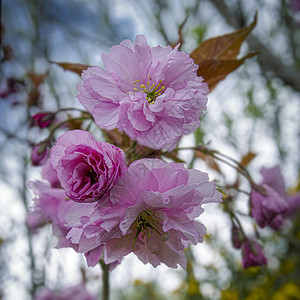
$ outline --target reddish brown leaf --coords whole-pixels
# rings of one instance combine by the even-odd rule
[[[230,73],[243,64],[246,59],[258,54],[258,52],[248,54],[241,59],[237,59],[242,43],[255,26],[257,21],[257,16],[256,14],[254,20],[249,26],[232,33],[209,39],[204,42],[192,52],[190,56],[194,59],[195,63],[199,65],[199,68],[197,72],[199,76],[203,76],[204,80],[209,84],[210,91],[222,80]]]
[[[45,77],[48,76],[49,72],[48,69],[47,71],[41,74],[31,73],[27,73],[27,75],[31,80],[34,86],[37,87],[44,82]]]
[[[214,158],[199,151],[195,151],[195,157],[200,159],[204,161],[205,161],[208,166],[209,167],[213,170],[217,171],[218,173],[222,174],[221,170],[220,169],[218,164]]]
[[[28,107],[37,106],[39,106],[40,95],[39,86],[43,83],[45,78],[49,73],[49,71],[45,71],[47,72],[41,73],[43,74],[27,73],[27,75],[30,79],[32,82],[32,86],[30,91],[28,95],[27,102]]]
[[[27,101],[27,106],[30,107],[35,106],[39,106],[40,93],[37,87],[35,85],[34,88],[33,86],[28,94]]]
[[[254,56],[258,54],[258,52],[253,52],[255,53],[250,53],[242,58],[241,59],[229,60],[218,60],[212,59],[204,61],[200,63],[199,64],[198,75],[204,76],[203,77],[205,81],[209,86],[211,92],[221,80],[225,79],[225,77],[236,69],[241,65],[243,64],[246,59]]]
[[[251,152],[248,153],[242,157],[241,164],[242,165],[245,167],[256,157],[256,154]]]
[[[71,63],[65,63],[51,62],[60,66],[65,70],[73,72],[79,75],[81,75],[82,71],[91,66],[87,65]]]

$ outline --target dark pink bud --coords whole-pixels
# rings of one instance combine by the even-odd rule
[[[41,128],[45,128],[50,126],[54,120],[55,114],[51,112],[40,112],[42,113],[38,113],[31,117],[35,122],[37,126],[39,126]]]
[[[32,150],[31,157],[32,165],[37,166],[38,166],[42,165],[44,161],[48,156],[49,152],[48,143],[43,142],[39,144],[34,146]]]
[[[246,268],[254,266],[259,266],[266,265],[267,263],[267,259],[264,254],[259,243],[253,240],[247,240],[243,243],[242,248],[242,262],[243,268]]]
[[[244,241],[244,236],[241,230],[241,229],[234,225],[232,227],[231,237],[232,243],[234,248],[239,249],[240,249]]]

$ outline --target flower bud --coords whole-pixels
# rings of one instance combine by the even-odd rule
[[[259,243],[253,240],[248,239],[243,243],[242,248],[242,258],[243,256],[242,262],[243,268],[246,268],[254,266],[259,266],[266,265],[267,263],[267,259],[264,254]]]
[[[241,229],[234,225],[232,227],[231,236],[232,244],[235,249],[240,249],[244,241],[244,236],[241,230]]]
[[[40,112],[31,117],[35,122],[35,124],[41,128],[45,128],[50,126],[54,120],[55,114],[51,112]]]
[[[44,142],[41,143],[36,145],[35,145],[32,150],[31,157],[32,165],[34,166],[38,166],[42,165],[46,157],[48,156],[49,152],[48,143]]]

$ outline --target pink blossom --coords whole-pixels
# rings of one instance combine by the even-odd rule
[[[131,164],[125,174],[114,186],[109,193],[113,206],[100,206],[88,217],[83,217],[82,212],[78,211],[76,219],[74,208],[68,212],[67,225],[72,227],[68,235],[71,241],[79,244],[79,248],[85,251],[99,248],[100,243],[105,243],[104,254],[104,260],[106,264],[114,263],[123,257],[132,252],[144,263],[150,263],[155,267],[162,263],[175,268],[179,265],[185,268],[186,264],[186,257],[182,250],[191,244],[196,244],[203,241],[203,236],[206,231],[205,226],[195,219],[203,212],[202,204],[221,201],[221,195],[215,188],[215,183],[209,181],[207,174],[196,170],[186,170],[182,164],[168,163],[158,159],[141,159]]]
[[[66,195],[63,189],[59,188],[54,188],[50,186],[47,182],[37,181],[29,181],[28,186],[33,192],[35,196],[33,200],[34,204],[32,208],[32,212],[28,215],[27,220],[27,225],[33,230],[47,223],[51,223],[53,232],[59,239],[58,245],[63,245],[66,247],[77,247],[70,243],[65,237],[69,229],[65,228],[65,217],[68,211],[74,204],[74,202],[66,199]]]
[[[270,226],[272,228],[276,230],[281,229],[286,219],[296,213],[300,206],[300,192],[293,195],[287,195],[285,191],[285,185],[283,177],[278,166],[270,168],[262,168],[261,173],[263,177],[263,180],[261,184],[253,188],[251,194],[251,215],[253,216],[260,227]]]
[[[49,182],[51,186],[56,188],[61,187],[57,175],[56,171],[53,168],[50,162],[49,155],[50,157],[50,150],[49,153],[47,160],[45,161],[44,162],[42,166],[41,175],[42,179],[43,179]]]
[[[108,130],[117,128],[124,132],[132,139],[137,141],[142,145],[155,149],[163,149],[172,150],[181,137],[196,130],[200,125],[199,116],[206,108],[208,88],[202,77],[198,77],[196,72],[198,67],[187,53],[178,51],[178,46],[173,49],[169,46],[165,47],[150,47],[144,36],[138,35],[133,43],[127,39],[119,45],[112,47],[109,54],[103,54],[102,57],[106,70],[96,67],[91,67],[84,71],[82,75],[83,81],[78,84],[78,98],[81,103],[93,116],[97,125],[101,128]]]
[[[267,263],[267,259],[264,254],[259,243],[253,240],[248,239],[243,243],[242,248],[242,254],[243,258],[242,262],[243,268],[246,268],[254,266],[259,266],[266,265]]]
[[[288,206],[286,202],[276,191],[266,184],[262,184],[261,186],[254,187],[251,192],[251,214],[254,218],[259,226],[263,228],[268,225],[274,229],[278,229],[282,226],[283,222],[283,215],[287,210]]]
[[[86,243],[84,247],[79,247],[78,243],[74,242],[74,237],[71,239],[67,238],[70,230],[74,236],[74,229],[76,234],[79,235],[78,228],[73,229],[67,226],[67,215],[70,219],[74,219],[84,224],[86,217],[91,215],[94,212],[96,203],[81,203],[75,202],[67,198],[66,194],[62,188],[52,188],[47,181],[36,181],[34,182],[30,181],[27,186],[35,193],[34,204],[31,208],[31,212],[27,215],[27,224],[30,229],[34,231],[49,222],[52,226],[53,234],[58,238],[58,242],[55,248],[63,248],[70,247],[79,252],[84,253],[88,266],[95,266],[103,254],[104,247],[104,243],[99,243],[95,240],[88,240],[92,243],[92,247],[88,248]],[[111,271],[119,262],[117,261],[110,265]]]
[[[83,202],[90,202],[99,200],[105,193],[111,189],[113,185],[124,172],[126,170],[125,157],[122,150],[108,143],[95,141],[93,137],[89,132],[80,130],[73,130],[65,133],[59,137],[56,143],[51,150],[50,159],[53,169],[57,172],[57,176],[68,197],[74,201]]]
[[[79,285],[72,286],[65,289],[59,290],[61,291],[53,291],[45,287],[39,290],[34,299],[35,300],[88,300],[96,300],[97,298],[98,297],[94,296],[88,292],[83,284],[77,284]]]

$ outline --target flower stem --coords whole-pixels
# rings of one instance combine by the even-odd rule
[[[240,163],[236,160],[216,150],[212,150],[202,146],[197,146],[195,147],[182,147],[174,149],[174,151],[187,150],[193,150],[201,152],[206,155],[208,155],[216,159],[217,160],[222,162],[226,164],[235,169],[247,179],[251,185],[252,186],[256,185],[255,184],[254,180],[252,178],[246,168]],[[234,163],[235,165],[231,164]]]
[[[99,263],[100,263],[102,270],[102,300],[109,300],[109,265],[105,264],[103,260],[104,259],[100,259]]]
[[[57,129],[58,129],[63,125],[70,122],[75,121],[85,120],[92,119],[91,117],[76,117],[78,118],[74,118],[68,119],[66,120],[61,122],[53,128],[49,134],[48,138],[47,139],[51,138],[54,134]]]
[[[90,113],[85,110],[80,109],[76,108],[61,108],[59,109],[55,112],[53,113],[56,114],[60,112],[69,111],[78,111],[85,114],[90,115],[92,117]]]

